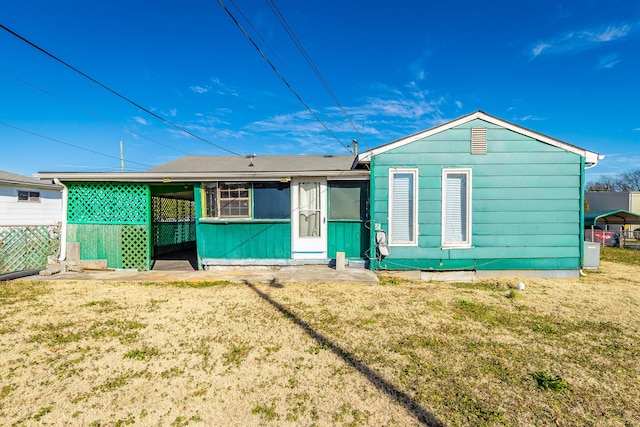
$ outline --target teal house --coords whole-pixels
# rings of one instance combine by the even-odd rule
[[[364,267],[371,236],[366,224],[369,183],[369,170],[354,167],[354,156],[312,155],[287,156],[186,156],[144,172],[98,173],[70,172],[40,172],[40,178],[56,179],[63,187],[65,217],[62,247],[68,242],[79,242],[81,260],[106,259],[109,268],[153,269],[155,260],[173,253],[191,252],[197,268],[206,268],[217,265],[282,265],[330,262],[337,252],[343,252],[349,264]]]
[[[473,270],[479,275],[493,275],[506,271],[510,274],[562,277],[578,275],[583,256],[584,200],[585,169],[596,165],[599,158],[597,154],[535,132],[479,111],[360,154],[357,161],[361,165],[368,165],[370,172],[370,215],[372,248],[371,269],[432,271]]]
[[[373,270],[473,271],[478,275],[503,273],[560,277],[577,276],[583,259],[585,169],[596,165],[599,155],[477,111],[469,115],[353,156],[186,156],[144,172],[101,173],[41,172],[39,178],[55,180],[63,186],[62,259],[66,242],[79,242],[81,259],[106,259],[110,268],[152,269],[156,258],[175,251],[192,251],[197,269],[218,265],[281,265],[330,262],[342,251],[351,266],[369,265]]]

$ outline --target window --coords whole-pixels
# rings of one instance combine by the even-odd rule
[[[250,218],[261,219],[282,219],[289,218],[291,209],[290,192],[290,183],[266,182],[247,183],[227,182],[214,182],[206,184],[205,188],[206,198],[206,214],[208,218],[235,219],[246,219]]]
[[[253,183],[254,218],[259,219],[281,219],[290,218],[291,210],[290,187],[288,183],[261,183]]]
[[[471,248],[471,169],[443,169],[442,178],[442,248]]]
[[[18,194],[18,201],[39,202],[40,202],[40,192],[32,191],[20,191],[19,189]]]
[[[368,186],[368,181],[331,181],[329,195],[329,218],[332,220],[364,220],[366,217]]]
[[[206,209],[208,217],[231,218],[250,218],[250,183],[211,183],[206,186]]]
[[[389,202],[389,240],[391,245],[417,245],[417,181],[417,170],[413,169],[390,169],[389,174],[389,187],[390,191]]]

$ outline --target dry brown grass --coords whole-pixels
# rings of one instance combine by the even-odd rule
[[[513,290],[519,279],[489,280],[474,284],[442,284],[385,279],[382,286],[331,284],[274,286],[267,284],[213,284],[201,287],[131,283],[45,282],[16,281],[0,284],[0,425],[329,425],[416,425],[422,422],[450,425],[640,425],[640,306],[640,280],[639,267],[603,262],[600,270],[578,280],[524,280],[526,290]],[[560,377],[558,390],[540,388],[533,375],[538,372],[551,379]]]

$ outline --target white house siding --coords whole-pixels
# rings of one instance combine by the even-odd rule
[[[55,189],[46,189],[27,186],[0,184],[0,226],[23,225],[54,225],[62,220],[62,199],[61,190]],[[36,191],[40,193],[40,200],[35,202],[31,201],[18,201],[18,191]]]

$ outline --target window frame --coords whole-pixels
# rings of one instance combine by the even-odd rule
[[[210,181],[202,183],[202,201],[203,205],[201,210],[204,216],[200,219],[207,221],[269,221],[278,222],[291,220],[291,187],[288,181],[279,181],[271,180],[269,181]],[[255,217],[255,187],[257,183],[264,184],[270,184],[274,187],[285,184],[289,194],[289,200],[287,204],[289,211],[289,216],[278,218]],[[225,201],[234,199],[242,201],[246,201],[248,205],[248,211],[247,215],[222,215],[222,206]],[[238,186],[240,185],[244,186],[240,191],[247,190],[247,197],[237,197],[231,198],[222,196],[222,191],[228,191],[228,186]]]
[[[41,200],[40,191],[24,190],[17,190],[17,201],[20,203],[39,203]],[[26,198],[21,199],[21,196],[25,197],[26,195]]]
[[[441,245],[442,249],[467,249],[472,247],[472,168],[442,168],[442,198]],[[465,239],[461,241],[451,242],[446,242],[447,218],[447,177],[450,175],[459,175],[461,174],[466,176],[465,213],[465,218],[466,234]]]
[[[291,220],[291,187],[290,182],[276,181],[256,181],[251,183],[251,198],[250,202],[251,212],[251,219],[255,220],[266,221],[274,220],[272,221]],[[261,189],[275,189],[278,191],[284,191],[286,188],[288,195],[288,200],[286,204],[287,210],[287,215],[278,217],[262,216],[264,215],[256,216],[256,191]],[[263,187],[256,188],[256,185],[263,185]]]
[[[388,192],[389,196],[388,205],[388,228],[389,234],[388,238],[389,246],[418,246],[418,184],[419,174],[417,168],[390,168],[389,173]],[[409,174],[413,176],[413,186],[411,194],[412,200],[412,214],[411,233],[410,240],[406,241],[394,241],[393,219],[394,194],[393,189],[394,177],[399,174]]]

